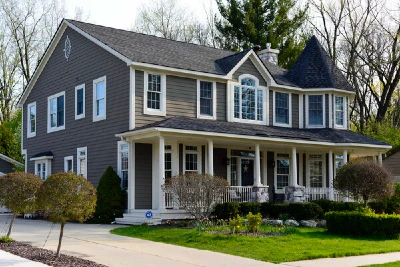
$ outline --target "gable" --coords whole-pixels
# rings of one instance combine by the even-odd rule
[[[266,86],[268,85],[266,80],[265,79],[261,74],[254,64],[250,58],[246,58],[248,59],[232,74],[232,78],[236,80],[238,80],[238,77],[243,74],[250,74],[258,78],[261,86]]]

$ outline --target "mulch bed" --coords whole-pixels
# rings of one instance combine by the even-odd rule
[[[19,256],[33,261],[40,262],[46,264],[50,266],[59,267],[107,267],[104,265],[98,264],[94,262],[75,257],[62,254],[57,259],[55,256],[55,252],[45,249],[38,248],[25,243],[17,242],[12,242],[8,243],[0,243],[0,249]]]

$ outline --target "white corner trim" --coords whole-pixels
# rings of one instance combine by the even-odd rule
[[[135,70],[133,67],[129,66],[130,72],[130,85],[129,108],[129,128],[130,130],[135,128],[135,109],[136,105],[135,100]]]
[[[75,120],[76,120],[80,119],[85,118],[85,114],[86,110],[85,106],[86,104],[86,96],[85,83],[80,85],[79,85],[75,87],[75,108],[74,112],[75,116]],[[77,114],[77,91],[81,89],[83,89],[83,113],[78,115]]]
[[[65,129],[66,121],[65,122],[66,107],[65,103],[66,103],[65,91],[62,91],[62,92],[49,96],[47,100],[47,133],[49,133],[58,131],[63,130]],[[61,126],[51,127],[50,110],[50,101],[53,99],[60,97],[60,96],[64,96],[64,110],[63,114],[64,118],[63,117],[64,124]],[[58,106],[57,107],[58,109]]]
[[[206,119],[216,120],[216,99],[217,95],[216,88],[216,83],[214,80],[213,82],[211,81],[201,80],[197,79],[197,118]],[[208,115],[200,114],[201,109],[200,108],[200,90],[201,92],[200,83],[203,82],[208,82],[212,83],[212,116]]]
[[[27,157],[28,159],[27,149],[23,149],[22,148],[21,153],[24,159],[24,164],[22,165],[21,163],[21,167],[24,166],[24,171],[27,172],[27,165],[28,161]]]
[[[286,92],[273,90],[273,126],[286,127],[292,127],[292,93],[290,92]],[[276,93],[288,94],[288,123],[284,123],[276,122]]]
[[[143,106],[143,114],[159,116],[166,116],[166,74],[156,73],[144,71],[144,79]],[[148,88],[148,75],[150,74],[155,75],[159,75],[161,79],[161,91],[160,108],[159,110],[155,109],[152,109],[147,107],[147,103],[148,95],[147,96]]]
[[[325,98],[325,94],[307,94],[306,97],[306,108],[305,112],[306,118],[306,128],[325,128],[326,122],[325,115],[326,111],[325,113],[326,106],[325,108],[326,103]],[[309,96],[313,96],[314,95],[318,95],[322,96],[322,105],[323,103],[322,110],[323,115],[322,113],[323,120],[322,125],[310,125],[309,122]]]
[[[93,81],[93,122],[101,121],[106,119],[107,107],[107,83],[106,76],[103,76],[94,80]],[[97,116],[97,103],[96,84],[103,82],[104,82],[104,115]]]
[[[37,107],[36,102],[34,102],[27,105],[27,121],[26,125],[28,126],[26,128],[27,132],[27,138],[35,137],[36,136],[37,128]],[[31,127],[30,112],[30,108],[34,106],[35,108],[35,132],[31,132]]]

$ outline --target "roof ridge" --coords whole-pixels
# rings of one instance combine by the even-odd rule
[[[194,43],[170,39],[163,37],[158,36],[151,34],[142,33],[130,30],[123,29],[107,26],[93,23],[80,21],[79,20],[67,19],[65,17],[65,20],[71,22],[71,23],[75,22],[92,25],[94,26],[106,28],[115,30],[122,31],[129,33],[147,36],[156,38],[161,39],[172,42],[176,42],[184,44],[192,45],[202,47],[220,51],[231,52],[235,52],[233,51],[204,45]],[[73,24],[76,26],[78,25]]]

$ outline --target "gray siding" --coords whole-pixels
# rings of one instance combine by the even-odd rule
[[[35,154],[49,150],[53,152],[52,169],[53,173],[64,170],[64,156],[74,156],[74,170],[76,170],[76,156],[78,147],[87,147],[87,155],[88,179],[96,186],[107,165],[117,169],[117,139],[114,135],[129,129],[129,67],[122,61],[71,29],[67,28],[31,92],[24,105],[23,138],[24,147],[27,151],[28,172],[34,172],[34,162],[29,160]],[[47,97],[57,93],[65,91],[65,130],[47,133]],[[92,121],[93,80],[103,76],[107,77],[106,92],[107,100],[106,120],[96,122]],[[26,138],[26,117],[27,105],[36,101],[37,109],[37,132],[35,137]],[[75,121],[75,86],[82,84],[85,83],[85,118]],[[64,42],[68,35],[72,45],[71,54],[67,62],[64,56]]]
[[[227,99],[226,92],[227,92],[225,83],[216,83],[216,91],[217,89],[216,96],[216,103],[217,107],[216,108],[217,116],[217,120],[226,121],[227,108],[226,103]]]
[[[5,174],[6,174],[13,171],[14,167],[12,163],[9,162],[2,159],[0,159],[0,172],[4,173]]]
[[[215,148],[213,149],[214,159],[214,163],[213,161],[214,167],[214,175],[227,179],[227,166],[224,161],[227,157],[227,149],[223,148]]]
[[[400,178],[400,152],[397,152],[383,160],[384,165],[385,165],[389,170],[394,177],[396,177]],[[396,181],[399,182],[400,182],[400,181]]]
[[[135,209],[152,209],[152,144],[146,144],[136,143],[135,146],[135,193]]]
[[[249,74],[253,75],[259,79],[259,82],[261,86],[267,86],[267,83],[250,59],[247,59],[246,62],[243,63],[233,75],[233,77],[236,81],[240,75],[245,74]]]
[[[299,128],[299,95],[297,94],[292,94],[292,128]]]

